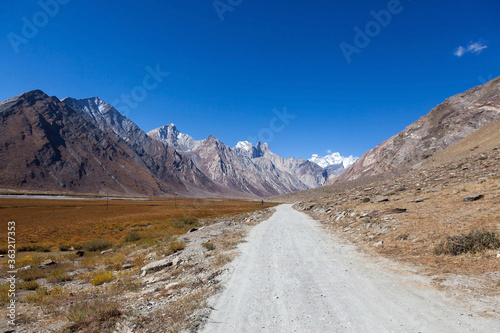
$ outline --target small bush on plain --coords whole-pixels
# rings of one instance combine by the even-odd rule
[[[114,279],[113,274],[112,272],[102,271],[98,271],[98,272],[94,274],[90,281],[92,285],[97,286],[98,286],[111,281]]]
[[[83,244],[82,245],[82,249],[89,252],[94,252],[106,250],[111,248],[115,245],[113,243],[107,240],[101,239],[97,240],[95,240],[87,242]]]
[[[125,236],[124,241],[126,243],[134,242],[139,240],[143,237],[137,232],[133,231],[131,232],[130,232]]]
[[[112,332],[116,322],[122,313],[117,303],[107,301],[100,300],[96,301],[88,301],[75,304],[70,307],[66,318],[72,323],[66,328],[66,332],[79,332],[84,330],[87,332]]]
[[[213,251],[215,248],[214,244],[210,242],[205,242],[201,244],[203,247],[209,251]]]
[[[173,225],[175,228],[180,229],[189,229],[200,226],[197,218],[190,216],[184,216],[184,217],[174,220]]]
[[[175,241],[171,243],[170,243],[168,247],[168,248],[170,252],[175,253],[184,250],[187,244],[181,241]]]
[[[464,235],[465,234],[460,234],[453,236],[448,236],[435,247],[434,252],[437,255],[443,254],[456,255],[467,253],[472,253],[474,254],[486,250],[500,248],[500,240],[494,232],[483,230],[476,230]]]

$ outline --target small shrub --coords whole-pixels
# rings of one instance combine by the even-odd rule
[[[24,300],[29,303],[40,304],[41,304],[47,301],[49,297],[56,297],[65,296],[64,289],[60,287],[57,286],[50,290],[45,287],[39,286],[41,287],[37,288],[35,293],[31,293],[27,295],[26,296]]]
[[[32,281],[37,279],[46,277],[48,273],[48,271],[40,268],[38,267],[34,267],[30,269],[20,270],[18,272],[18,278],[23,280],[26,281]]]
[[[214,244],[210,242],[205,242],[201,244],[203,247],[209,251],[213,251],[215,248]]]
[[[69,251],[71,247],[70,245],[66,244],[59,244],[58,246],[60,251],[65,252],[65,251]]]
[[[197,218],[190,216],[184,216],[184,217],[174,220],[173,225],[175,228],[180,229],[189,229],[200,226]]]
[[[72,277],[66,272],[61,269],[56,269],[46,277],[47,282],[56,283],[70,281],[72,280]]]
[[[184,250],[187,244],[181,241],[175,241],[171,243],[170,243],[168,247],[168,248],[171,253],[175,253]]]
[[[40,284],[36,281],[32,280],[33,281],[26,281],[19,284],[19,289],[32,290],[34,290],[38,289],[39,285]]]
[[[363,198],[362,201],[363,203],[367,203],[370,202],[371,199],[367,197]]]
[[[110,290],[115,294],[122,294],[123,292],[130,291],[134,292],[139,290],[141,283],[136,280],[138,279],[128,277],[124,277],[119,280],[115,283],[112,284]]]
[[[141,239],[142,237],[138,232],[132,231],[133,232],[129,232],[125,237],[123,241],[125,243],[135,242]]]
[[[10,287],[10,283],[6,282],[8,283],[1,284],[0,287],[0,305],[3,305],[8,303],[10,299],[8,296]]]
[[[84,330],[88,332],[111,332],[122,313],[117,303],[114,302],[98,300],[99,301],[88,301],[72,305],[69,309],[67,316],[67,319],[72,323],[66,328],[66,332],[78,332]]]
[[[17,247],[17,251],[20,252],[49,252],[51,251],[51,247],[47,245],[35,244],[22,244]]]
[[[489,249],[495,249],[500,248],[500,241],[494,232],[483,230],[475,230],[465,235],[461,234],[447,237],[443,240],[435,247],[434,252],[437,255],[443,254],[458,255],[464,253],[472,253],[474,254]]]
[[[31,293],[27,295],[26,294],[25,301],[29,303],[39,304],[44,302],[50,293],[47,288],[43,287],[38,287],[35,293]]]
[[[112,248],[114,244],[108,240],[100,239],[99,240],[95,240],[82,244],[82,249],[89,252],[94,252],[106,250]]]
[[[98,271],[98,272],[94,274],[90,281],[91,284],[95,286],[98,286],[111,281],[114,279],[113,274],[112,272],[100,271]]]

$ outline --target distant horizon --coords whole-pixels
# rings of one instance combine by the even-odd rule
[[[428,5],[408,0],[366,0],[354,3],[321,1],[312,6],[305,1],[235,2],[227,7],[217,7],[211,2],[200,4],[193,1],[153,3],[149,5],[112,0],[104,3],[93,1],[82,3],[58,0],[45,0],[30,3],[6,2],[0,4],[0,17],[4,23],[0,29],[0,68],[4,78],[0,82],[0,99],[4,100],[37,87],[50,96],[78,98],[100,97],[146,131],[174,122],[180,130],[198,140],[213,135],[232,148],[238,141],[267,142],[273,152],[281,156],[309,159],[313,154],[328,155],[328,151],[360,157],[367,151],[398,133],[448,98],[500,76],[500,23],[496,18],[500,5],[497,1],[480,0],[471,8],[469,1],[444,1]]]

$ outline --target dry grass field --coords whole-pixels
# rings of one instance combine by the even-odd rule
[[[244,236],[251,226],[271,215],[273,210],[263,208],[276,205],[271,203],[264,206],[256,201],[209,199],[153,198],[149,200],[135,200],[124,198],[109,200],[96,198],[67,200],[47,199],[12,199],[0,199],[0,218],[5,237],[0,243],[1,251],[6,252],[7,221],[16,221],[16,305],[18,330],[28,332],[78,332],[112,332],[125,326],[141,332],[163,331],[165,324],[169,332],[180,332],[189,327],[196,327],[200,316],[193,313],[206,307],[205,299],[218,290],[218,277],[222,272],[223,266],[236,255],[236,245],[244,240]],[[0,305],[4,306],[9,302],[8,255],[0,257]],[[171,264],[145,274],[144,266],[162,260],[171,260]],[[5,321],[0,324],[0,331],[8,330]]]
[[[61,244],[72,246],[98,239],[104,239],[116,243],[122,242],[129,232],[137,232],[143,235],[143,239],[155,239],[159,235],[165,236],[183,233],[191,226],[177,223],[173,220],[187,216],[203,218],[246,212],[262,208],[260,202],[237,200],[174,198],[163,199],[158,198],[150,200],[110,200],[108,205],[106,199],[72,200],[32,199],[0,199],[0,219],[3,231],[7,231],[7,221],[16,221],[16,245],[19,250],[39,247],[54,250]],[[6,247],[6,239],[1,239],[0,248]],[[273,204],[266,204],[266,208]]]

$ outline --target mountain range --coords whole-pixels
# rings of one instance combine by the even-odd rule
[[[455,152],[462,151],[455,145],[476,133],[490,133],[487,140],[495,142],[500,112],[500,77],[487,83],[447,99],[401,132],[368,151],[359,159],[352,156],[344,157],[337,153],[321,157],[315,153],[309,160],[281,157],[273,153],[266,143],[241,141],[231,148],[213,136],[199,140],[178,131],[174,124],[165,125],[146,133],[112,106],[98,97],[80,99],[51,97],[39,90],[34,90],[0,102],[0,187],[5,190],[13,190],[140,195],[265,197],[316,188],[326,184],[341,183],[372,177],[402,173],[419,167],[452,146]],[[476,134],[480,139],[487,136]]]
[[[417,168],[427,159],[465,138],[492,121],[500,115],[500,76],[485,84],[470,89],[447,99],[401,132],[385,141],[367,152],[341,175],[335,179],[331,179],[328,183],[341,182],[362,178],[406,171]]]
[[[258,142],[255,146],[248,142],[240,142],[234,147],[229,147],[213,136],[203,140],[196,140],[186,134],[179,132],[173,124],[166,125],[146,133],[112,106],[98,97],[82,99],[50,97],[40,90],[35,90],[14,97],[0,103],[0,186],[5,189],[45,191],[59,191],[137,195],[227,196],[238,197],[264,197],[308,189],[323,185],[332,174],[314,161],[281,157],[271,152],[267,144]]]

